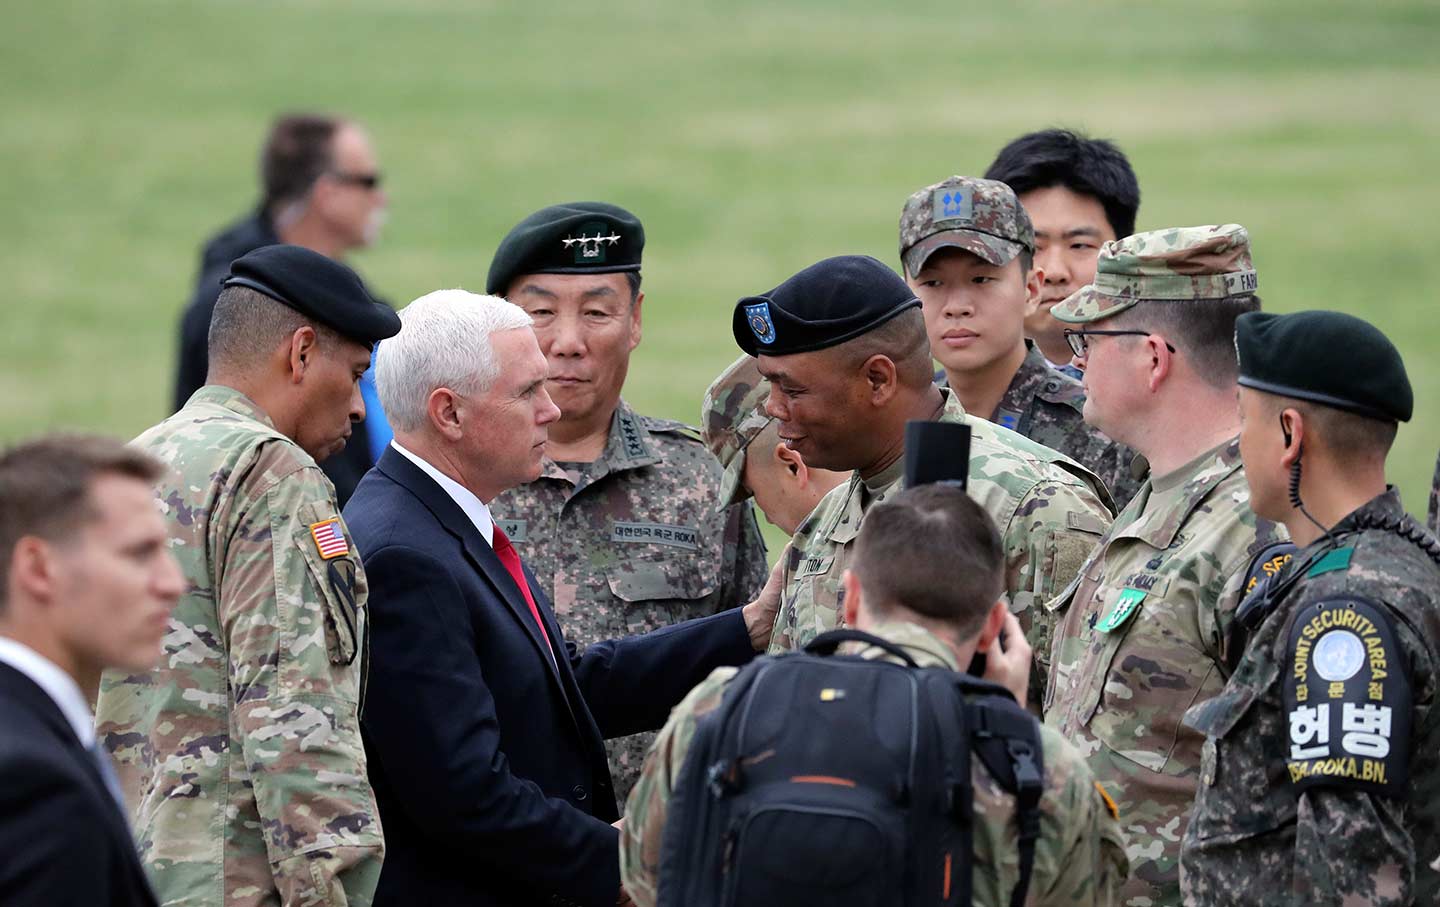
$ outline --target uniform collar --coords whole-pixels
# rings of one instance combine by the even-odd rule
[[[0,636],[0,661],[22,673],[46,693],[63,715],[83,747],[89,748],[95,743],[94,718],[78,683],[60,667],[31,648],[11,638]]]
[[[1027,353],[997,407],[996,416],[1003,410],[1022,414],[1029,409],[1034,399],[1039,395],[1049,399],[1074,381],[1051,366],[1041,351],[1031,341],[1026,340]]]
[[[922,667],[943,667],[953,671],[960,671],[957,657],[950,647],[932,633],[917,624],[905,621],[887,621],[867,630],[873,635],[899,645]],[[876,646],[867,646],[860,649],[857,654],[864,659],[881,659],[898,662],[898,659]]]
[[[621,398],[614,412],[608,431],[606,444],[599,458],[586,468],[586,478],[589,484],[610,473],[662,463],[662,457],[657,454],[651,444],[648,430],[642,418]],[[568,473],[548,456],[543,460],[541,477],[570,482]]]
[[[273,430],[275,426],[268,414],[242,392],[226,385],[208,384],[196,390],[186,403],[186,407],[196,403],[207,403],[227,409],[258,422]]]
[[[1115,534],[1116,538],[1137,538],[1158,549],[1168,548],[1175,540],[1180,530],[1203,499],[1207,496],[1225,479],[1241,468],[1238,436],[1208,451],[1165,476],[1151,479],[1125,510],[1139,515],[1135,519]]]
[[[1347,515],[1330,530],[1334,533],[1358,530],[1371,519],[1377,518],[1386,519],[1398,519],[1406,514],[1397,487],[1388,484],[1386,490]]]

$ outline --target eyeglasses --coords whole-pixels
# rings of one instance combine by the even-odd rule
[[[378,172],[366,174],[353,174],[335,171],[331,171],[326,175],[340,183],[362,187],[368,190],[375,190],[381,185],[382,175]]]
[[[1064,329],[1063,334],[1075,357],[1082,358],[1088,354],[1088,347],[1087,336],[1148,336],[1153,332],[1141,330],[1084,330]],[[1177,353],[1176,348],[1167,341],[1166,348],[1172,353]]]

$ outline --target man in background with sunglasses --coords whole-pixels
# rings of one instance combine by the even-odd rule
[[[1161,907],[1181,904],[1177,861],[1200,771],[1202,736],[1179,723],[1188,707],[1220,693],[1239,654],[1229,636],[1237,606],[1253,582],[1288,555],[1283,528],[1254,516],[1239,451],[1234,334],[1237,316],[1260,308],[1247,232],[1232,224],[1157,231],[1107,243],[1100,253],[1095,281],[1053,308],[1085,378],[1084,420],[1147,459],[1151,474],[1116,520],[1070,586],[1048,605],[1056,617],[1055,641],[1044,707],[1045,720],[1084,751],[1094,776],[1114,796],[1128,838],[1132,875],[1122,890],[1121,903]]]
[[[387,200],[374,150],[366,132],[357,123],[329,114],[287,114],[275,119],[261,154],[261,200],[255,211],[228,225],[204,244],[194,295],[182,316],[173,409],[179,410],[196,390],[207,383],[208,332],[217,296],[232,261],[258,248],[281,243],[303,246],[335,260],[343,260],[349,251],[373,244],[384,221]],[[392,437],[374,389],[372,368],[361,382],[367,417],[354,425],[347,447],[320,465],[335,487],[338,502],[342,508],[356,485]]]

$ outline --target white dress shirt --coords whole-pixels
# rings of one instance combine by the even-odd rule
[[[494,522],[488,507],[484,502],[480,501],[476,495],[420,457],[402,446],[396,441],[392,440],[391,445],[395,450],[408,459],[435,481],[456,503],[480,532],[487,543],[493,547]]]
[[[59,666],[24,644],[4,636],[0,636],[0,660],[29,678],[51,698],[69,723],[82,746],[88,749],[95,744],[94,717],[77,682]]]

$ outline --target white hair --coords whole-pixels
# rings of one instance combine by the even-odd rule
[[[398,334],[379,343],[376,355],[375,382],[386,416],[395,428],[409,432],[419,431],[427,422],[427,402],[434,389],[445,386],[465,396],[486,391],[499,373],[499,365],[490,338],[493,333],[529,327],[533,320],[521,307],[496,296],[480,295],[460,289],[437,290],[417,298],[398,313],[403,327]]]

